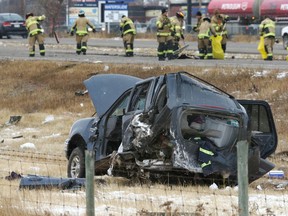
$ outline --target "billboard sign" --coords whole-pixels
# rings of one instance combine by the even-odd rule
[[[99,23],[99,12],[98,7],[89,7],[91,8],[86,7],[82,8],[76,7],[70,7],[69,10],[69,16],[68,25],[71,26],[72,26],[75,21],[78,17],[78,14],[80,10],[84,10],[85,14],[85,17],[89,19],[89,20],[94,23],[92,24]]]
[[[97,7],[98,5],[98,0],[69,0],[69,7]]]
[[[104,22],[120,22],[122,15],[128,16],[128,5],[126,4],[105,4],[104,7]]]

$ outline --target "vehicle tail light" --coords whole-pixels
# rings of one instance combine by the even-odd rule
[[[3,21],[3,26],[6,27],[12,26],[11,25],[11,23],[6,21],[4,23]]]

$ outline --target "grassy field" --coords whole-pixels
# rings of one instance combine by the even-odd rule
[[[19,211],[19,204],[11,208],[11,201],[26,206],[21,201],[22,196],[34,198],[30,191],[21,195],[12,191],[18,187],[18,182],[7,182],[3,177],[13,170],[23,174],[33,174],[66,177],[66,166],[67,162],[64,156],[64,142],[68,135],[70,127],[75,120],[92,115],[95,111],[88,96],[79,97],[75,95],[75,91],[84,89],[83,81],[96,73],[119,73],[132,75],[143,78],[171,72],[184,71],[194,74],[226,91],[239,99],[256,99],[268,101],[272,109],[278,134],[278,148],[275,155],[269,159],[279,168],[286,169],[287,163],[284,156],[288,150],[286,143],[288,138],[286,132],[287,126],[288,105],[287,78],[282,76],[284,71],[275,70],[265,71],[261,68],[256,69],[232,68],[176,67],[170,66],[164,67],[156,66],[147,68],[142,65],[124,65],[65,62],[33,61],[14,61],[2,60],[0,64],[0,89],[1,106],[0,119],[0,162],[1,177],[0,184],[4,187],[0,193],[0,209],[1,215],[39,215],[38,211],[34,209],[29,211]],[[8,125],[9,117],[15,115],[23,116],[17,125]],[[24,149],[20,146],[26,143],[33,143],[36,147],[32,149]],[[48,122],[47,117],[54,119]],[[76,202],[84,202],[82,198]],[[42,200],[46,200],[44,193]],[[103,70],[109,66],[109,70]],[[58,198],[55,194],[55,199],[64,199]],[[48,213],[45,215],[54,215]],[[14,138],[20,136],[22,138]]]

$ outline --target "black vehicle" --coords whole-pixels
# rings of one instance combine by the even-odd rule
[[[277,146],[277,136],[273,118],[269,104],[264,101],[242,100],[236,101],[234,97],[212,85],[186,72],[177,72],[163,75],[142,80],[136,77],[116,74],[101,74],[95,75],[84,81],[87,90],[97,111],[97,116],[81,119],[75,122],[71,128],[69,137],[66,141],[65,146],[66,157],[68,161],[68,177],[85,177],[85,161],[84,153],[86,149],[95,151],[95,174],[108,173],[112,175],[120,175],[124,173],[128,176],[140,176],[139,172],[154,173],[173,173],[182,172],[200,175],[204,177],[212,175],[225,176],[235,180],[237,175],[237,164],[236,145],[238,141],[246,140],[249,145],[249,182],[256,180],[275,167],[266,158],[274,152]]]
[[[28,34],[27,30],[25,26],[25,20],[19,14],[13,13],[0,13],[0,38],[1,40],[3,36],[7,36],[5,37],[9,38],[12,36],[22,36],[23,38],[27,38]]]

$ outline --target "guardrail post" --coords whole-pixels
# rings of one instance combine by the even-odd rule
[[[94,170],[95,170],[94,166],[95,161],[94,156],[95,155],[94,151],[88,150],[86,150],[85,153],[85,162],[86,180],[86,216],[95,216],[95,212],[94,193]]]
[[[243,141],[239,141],[237,144],[237,157],[238,183],[238,198],[239,216],[248,216],[248,198],[249,200],[248,193],[248,149],[249,143],[245,140]]]

